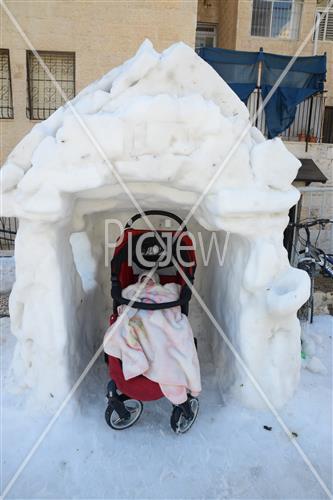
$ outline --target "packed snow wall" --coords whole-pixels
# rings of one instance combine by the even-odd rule
[[[194,207],[192,218],[207,231],[216,231],[222,248],[226,233],[231,233],[223,265],[212,258],[204,271],[206,276],[198,290],[206,298],[205,302],[248,367],[275,405],[281,405],[291,396],[297,384],[300,365],[300,331],[295,312],[307,298],[309,287],[306,273],[290,268],[282,240],[288,210],[298,199],[299,193],[291,184],[301,163],[287,151],[280,139],[266,140],[256,128],[250,126],[248,112],[245,106],[213,69],[183,43],[175,44],[159,55],[147,40],[134,57],[85,89],[72,101],[58,110],[48,119],[34,127],[12,152],[2,170],[2,183],[4,215],[15,216],[20,220],[15,249],[16,263],[16,281],[10,299],[12,327],[17,343],[12,366],[13,384],[16,389],[28,389],[31,399],[47,407],[59,405],[97,344],[94,332],[100,332],[105,324],[106,296],[101,275],[101,238],[95,234],[98,215],[116,218],[118,213],[135,213],[137,203],[143,209],[160,208],[186,214]],[[216,330],[208,320],[221,389],[233,391],[246,405],[262,406],[262,401]]]

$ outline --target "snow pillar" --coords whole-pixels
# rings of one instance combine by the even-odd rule
[[[309,291],[308,278],[303,272],[290,267],[282,241],[282,232],[268,232],[259,236],[231,234],[225,261],[223,266],[212,265],[212,285],[210,289],[217,293],[211,294],[212,312],[251,373],[274,405],[280,407],[293,395],[298,383],[301,359],[300,336],[300,326],[297,317],[297,310],[306,299]],[[261,408],[266,406],[263,400],[245,372],[218,332],[215,330],[212,342],[219,385],[223,393],[230,391],[246,406]]]
[[[21,219],[16,239],[15,251],[16,269],[16,279],[9,302],[13,333],[18,338],[11,367],[11,376],[15,389],[32,388],[31,396],[36,403],[44,405],[48,408],[59,405],[72,385],[72,380],[79,361],[79,309],[83,299],[81,283],[73,261],[72,251],[69,240],[69,231],[66,225],[58,223],[52,224]]]

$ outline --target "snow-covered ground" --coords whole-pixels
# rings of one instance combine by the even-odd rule
[[[136,425],[125,431],[112,431],[104,421],[104,396],[108,373],[101,357],[83,383],[78,400],[73,398],[50,430],[8,494],[8,498],[113,498],[215,499],[228,498],[264,499],[327,498],[308,467],[271,413],[245,409],[233,401],[224,401],[219,393],[204,332],[199,332],[199,354],[202,367],[203,391],[200,400],[200,412],[194,427],[185,435],[174,435],[169,425],[171,406],[166,400],[146,403],[142,417]],[[316,316],[314,322],[304,333],[303,349],[306,353],[300,386],[294,398],[280,413],[290,430],[298,434],[295,438],[327,486],[332,490],[332,316]],[[27,411],[24,406],[24,395],[13,395],[6,390],[7,372],[16,340],[10,333],[10,318],[1,318],[1,356],[4,383],[2,423],[2,490],[10,480],[52,417]],[[197,328],[200,324],[201,312],[193,299],[192,304],[192,318]],[[272,427],[271,431],[265,430],[263,426]],[[40,336],[44,325],[40,325]]]

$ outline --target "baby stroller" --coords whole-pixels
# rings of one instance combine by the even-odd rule
[[[191,247],[191,249],[181,249],[177,252],[179,257],[178,265],[186,275],[189,281],[193,283],[196,266],[195,254],[192,241],[185,226],[170,246],[170,236],[174,237],[176,230],[164,230],[153,231],[145,229],[132,229],[133,224],[141,218],[143,214],[136,214],[127,223],[123,234],[119,238],[111,263],[111,295],[113,299],[113,313],[110,319],[110,326],[116,321],[118,316],[118,306],[130,303],[122,295],[122,290],[137,281],[139,274],[154,267],[159,276],[160,284],[175,283],[181,286],[178,301],[160,303],[134,302],[130,307],[149,310],[163,309],[180,306],[183,314],[188,315],[191,290],[179,272],[174,266],[171,258],[167,259],[161,258],[164,248],[168,248],[172,248],[172,258],[177,259],[176,244],[179,238],[182,247]],[[126,380],[123,373],[121,360],[105,353],[111,379],[107,389],[107,407],[105,413],[105,418],[108,425],[115,430],[122,430],[128,428],[138,421],[143,410],[142,401],[148,401],[157,400],[164,397],[159,384],[142,375]],[[173,406],[170,422],[173,431],[177,433],[184,433],[190,428],[196,419],[199,407],[198,399],[189,394],[187,399],[184,403]],[[169,212],[157,210],[150,210],[143,213],[147,216],[156,215],[175,220],[180,225],[184,224],[182,219]],[[128,249],[130,243],[133,252],[129,261]],[[165,247],[160,246],[163,240]],[[144,262],[140,256],[144,255]],[[145,236],[140,238],[146,232]]]

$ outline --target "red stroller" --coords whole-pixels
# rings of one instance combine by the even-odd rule
[[[189,280],[193,283],[196,266],[195,254],[192,241],[185,226],[170,246],[171,236],[176,235],[177,230],[163,230],[153,231],[145,229],[133,229],[132,226],[143,214],[136,214],[127,222],[123,235],[119,238],[111,263],[111,295],[113,299],[113,313],[110,319],[110,326],[116,321],[118,316],[118,306],[122,304],[129,304],[130,301],[122,297],[122,290],[137,281],[139,274],[155,267],[159,275],[161,284],[176,283],[180,285],[180,295],[177,301],[157,304],[144,302],[133,302],[131,306],[138,309],[154,310],[180,306],[183,314],[188,315],[189,303],[191,296],[191,291],[181,275],[174,266],[170,255],[162,256],[164,249],[170,247],[172,255]],[[121,360],[115,357],[105,354],[111,379],[107,389],[107,398],[108,404],[105,414],[107,424],[113,429],[122,430],[131,426],[140,418],[143,408],[142,401],[152,401],[164,397],[159,384],[141,375],[128,380],[124,378]],[[184,433],[191,427],[195,420],[199,409],[198,399],[188,395],[187,402],[173,406],[170,423],[173,430],[178,433]],[[175,220],[180,226],[184,223],[177,215],[165,211],[151,210],[144,212],[146,216],[157,215]],[[129,260],[129,245],[133,249]],[[180,244],[191,249],[180,248]],[[165,243],[163,249],[160,241]],[[177,259],[177,247],[179,260]]]

